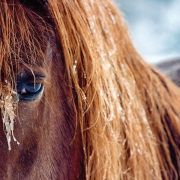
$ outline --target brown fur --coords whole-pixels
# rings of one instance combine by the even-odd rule
[[[0,138],[3,145],[0,149],[1,156],[0,163],[0,174],[3,179],[94,179],[100,180],[105,179],[109,180],[124,179],[144,179],[148,180],[157,179],[173,180],[180,178],[180,109],[180,90],[169,80],[143,61],[132,45],[124,22],[111,0],[86,1],[82,0],[50,0],[48,10],[44,7],[40,8],[35,4],[26,2],[22,4],[17,0],[3,0],[0,4],[0,59],[1,81],[9,80],[14,87],[17,74],[27,69],[46,73],[45,91],[41,99],[31,103],[19,102],[17,107],[18,111],[14,133],[21,145],[12,144],[12,150],[8,152],[2,124]],[[48,42],[53,50],[52,56],[48,56]],[[51,60],[46,61],[47,57]]]

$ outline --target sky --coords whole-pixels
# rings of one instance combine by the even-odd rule
[[[136,48],[143,58],[148,62],[152,64],[155,64],[159,62],[173,59],[180,58],[180,0],[138,0],[134,1],[130,0],[116,0],[116,3],[123,14],[124,18],[125,18],[128,25],[133,42]]]

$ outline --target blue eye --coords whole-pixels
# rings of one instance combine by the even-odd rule
[[[41,88],[42,84],[38,83],[34,84],[35,83],[30,83],[25,85],[25,90],[30,93],[34,93],[38,92]]]
[[[43,85],[42,81],[44,78],[39,77],[35,77],[29,76],[31,77],[25,76],[20,76],[19,78],[18,76],[17,83],[17,92],[19,96],[19,100],[22,101],[32,101],[36,100],[41,97],[42,94],[44,89],[44,85]]]

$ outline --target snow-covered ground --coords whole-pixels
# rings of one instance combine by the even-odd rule
[[[131,36],[134,43],[139,52],[146,61],[153,64],[158,62],[176,58],[180,58],[180,0],[138,0],[134,1],[130,0],[116,0],[117,5],[124,14],[124,16],[129,27]]]

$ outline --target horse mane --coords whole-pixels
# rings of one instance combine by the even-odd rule
[[[179,123],[180,113],[179,109],[180,105],[180,90],[171,81],[145,62],[142,59],[135,49],[129,37],[127,28],[121,15],[110,0],[87,1],[79,0],[49,0],[49,15],[55,26],[54,31],[62,51],[68,82],[67,88],[69,88],[73,97],[74,110],[76,111],[76,119],[81,128],[83,146],[85,159],[84,164],[86,171],[86,179],[106,179],[110,180],[119,179],[165,179],[167,180],[180,178],[180,128]],[[53,28],[48,21],[40,20],[40,24],[35,18],[31,17],[34,21],[29,24],[27,14],[17,14],[17,22],[19,26],[25,28],[19,28],[19,38],[23,41],[18,46],[19,50],[25,44],[31,47],[29,53],[36,53],[30,57],[43,57],[44,51],[42,44],[46,39],[48,32],[50,35]],[[4,52],[4,57],[0,59],[1,70],[8,69],[6,76],[10,76],[9,56],[6,57],[12,50],[10,45],[17,43],[15,37],[6,33],[8,35],[15,38],[13,42],[8,37],[1,37],[1,41],[4,38],[4,45],[0,44],[0,50]],[[39,28],[37,33],[33,28],[30,24],[35,24]],[[1,47],[5,47],[6,39],[9,39],[5,51]],[[40,31],[40,36],[41,38],[37,39]],[[42,16],[37,14],[36,18]],[[36,63],[37,59],[31,61]],[[21,20],[18,16],[24,17]],[[16,54],[19,60],[20,55]],[[6,32],[11,32],[9,28]],[[18,31],[13,28],[13,32]],[[36,33],[31,38],[32,33]],[[11,15],[8,22],[12,19]],[[29,57],[27,53],[24,56]]]
[[[89,179],[177,179],[180,174],[180,153],[179,149],[180,145],[180,130],[179,121],[180,113],[179,109],[180,105],[179,89],[165,77],[152,67],[144,62],[131,43],[126,26],[121,16],[112,2],[108,0],[88,1],[82,1],[78,0],[72,1],[55,1],[49,1],[50,10],[56,25],[56,32],[63,50],[67,73],[70,84],[73,88],[72,93],[76,91],[74,102],[77,114],[77,120],[81,125],[83,144],[85,156],[86,178]]]

